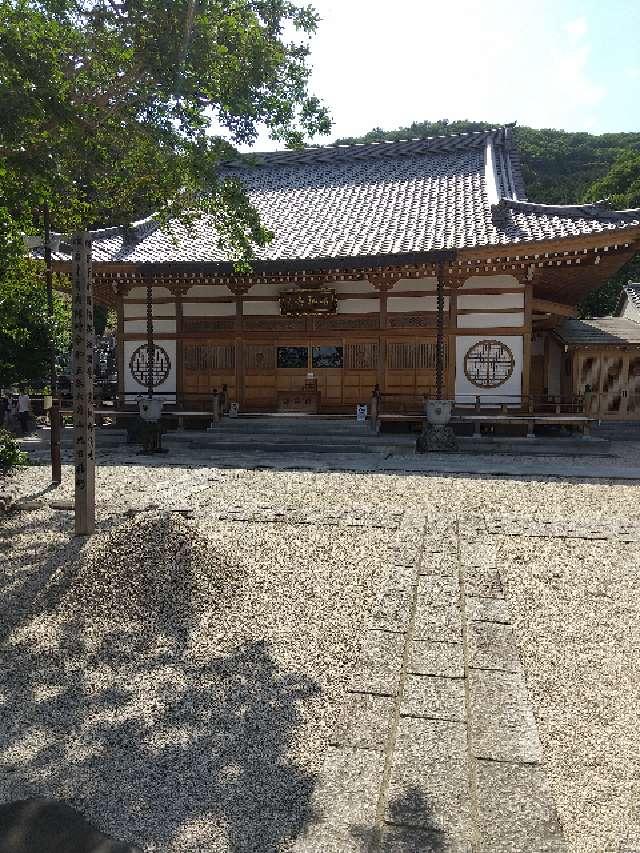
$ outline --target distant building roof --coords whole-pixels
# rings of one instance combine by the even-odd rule
[[[615,212],[603,203],[564,206],[536,204],[526,201],[519,157],[513,145],[510,127],[444,137],[313,148],[253,155],[224,165],[223,174],[243,181],[264,225],[276,234],[273,242],[257,251],[258,262],[272,262],[413,255],[437,251],[567,238],[640,225],[640,211]],[[94,233],[94,261],[124,263],[203,262],[226,263],[232,260],[222,246],[210,222],[202,219],[190,230],[178,224],[169,231],[151,217],[128,228],[108,228]],[[65,260],[69,248],[63,244],[55,259]]]
[[[624,285],[620,294],[616,308],[616,314],[620,314],[623,310],[625,301],[628,300],[636,309],[640,310],[640,283],[635,283],[630,281],[627,285]]]
[[[561,341],[570,346],[613,346],[640,345],[640,323],[623,317],[605,317],[580,320],[576,319],[566,319],[554,331]]]

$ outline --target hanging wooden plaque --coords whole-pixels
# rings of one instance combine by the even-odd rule
[[[319,315],[335,314],[337,309],[337,302],[335,290],[327,288],[320,289],[299,289],[283,291],[279,294],[281,315],[286,316]]]

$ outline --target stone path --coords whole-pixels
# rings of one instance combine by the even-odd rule
[[[418,513],[406,512],[398,531],[395,561],[389,572],[379,608],[371,614],[365,630],[362,658],[325,761],[324,772],[313,801],[317,820],[293,848],[303,853],[508,853],[560,853],[566,849],[546,785],[542,752],[495,559],[472,525],[460,531],[456,524],[439,523]]]

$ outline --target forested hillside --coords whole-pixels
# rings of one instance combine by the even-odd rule
[[[520,154],[528,199],[535,202],[566,204],[609,198],[614,207],[621,209],[640,206],[640,133],[610,133],[599,135],[550,129],[537,129],[515,126],[514,138]],[[497,125],[488,122],[456,121],[440,120],[415,122],[409,126],[390,131],[376,128],[361,137],[351,137],[338,140],[337,144],[403,139],[484,130]],[[631,279],[640,280],[640,257],[636,256],[635,260],[620,271],[618,275],[586,300],[581,307],[582,316],[595,316],[613,312],[622,284]]]

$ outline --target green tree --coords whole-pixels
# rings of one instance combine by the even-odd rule
[[[609,171],[605,176],[594,182],[585,195],[585,200],[592,201],[608,199],[614,209],[640,208],[640,151],[625,151],[616,160]]]
[[[54,293],[54,321],[50,323],[47,308],[47,296],[42,277],[42,263],[21,257],[15,259],[4,275],[0,275],[0,386],[5,387],[21,381],[46,380],[48,375],[49,343],[51,337],[58,352],[62,352],[68,349],[70,341],[70,308],[68,299],[58,293]]]
[[[15,309],[15,318],[33,325],[33,336],[41,334],[40,317],[24,314],[24,306],[37,313],[42,302],[35,298],[33,271],[18,248],[20,232],[35,233],[34,212],[48,204],[54,229],[64,232],[124,223],[152,214],[166,220],[176,217],[188,222],[196,215],[208,214],[222,246],[241,262],[271,238],[238,182],[219,178],[220,159],[237,156],[234,145],[253,142],[262,126],[289,146],[299,146],[306,135],[328,132],[331,125],[325,108],[307,92],[309,41],[318,21],[314,10],[286,0],[55,0],[5,0],[0,5],[0,213],[5,237],[0,239],[0,285],[5,296],[5,311]],[[18,345],[17,322],[8,322],[14,333],[3,332],[3,346]]]

